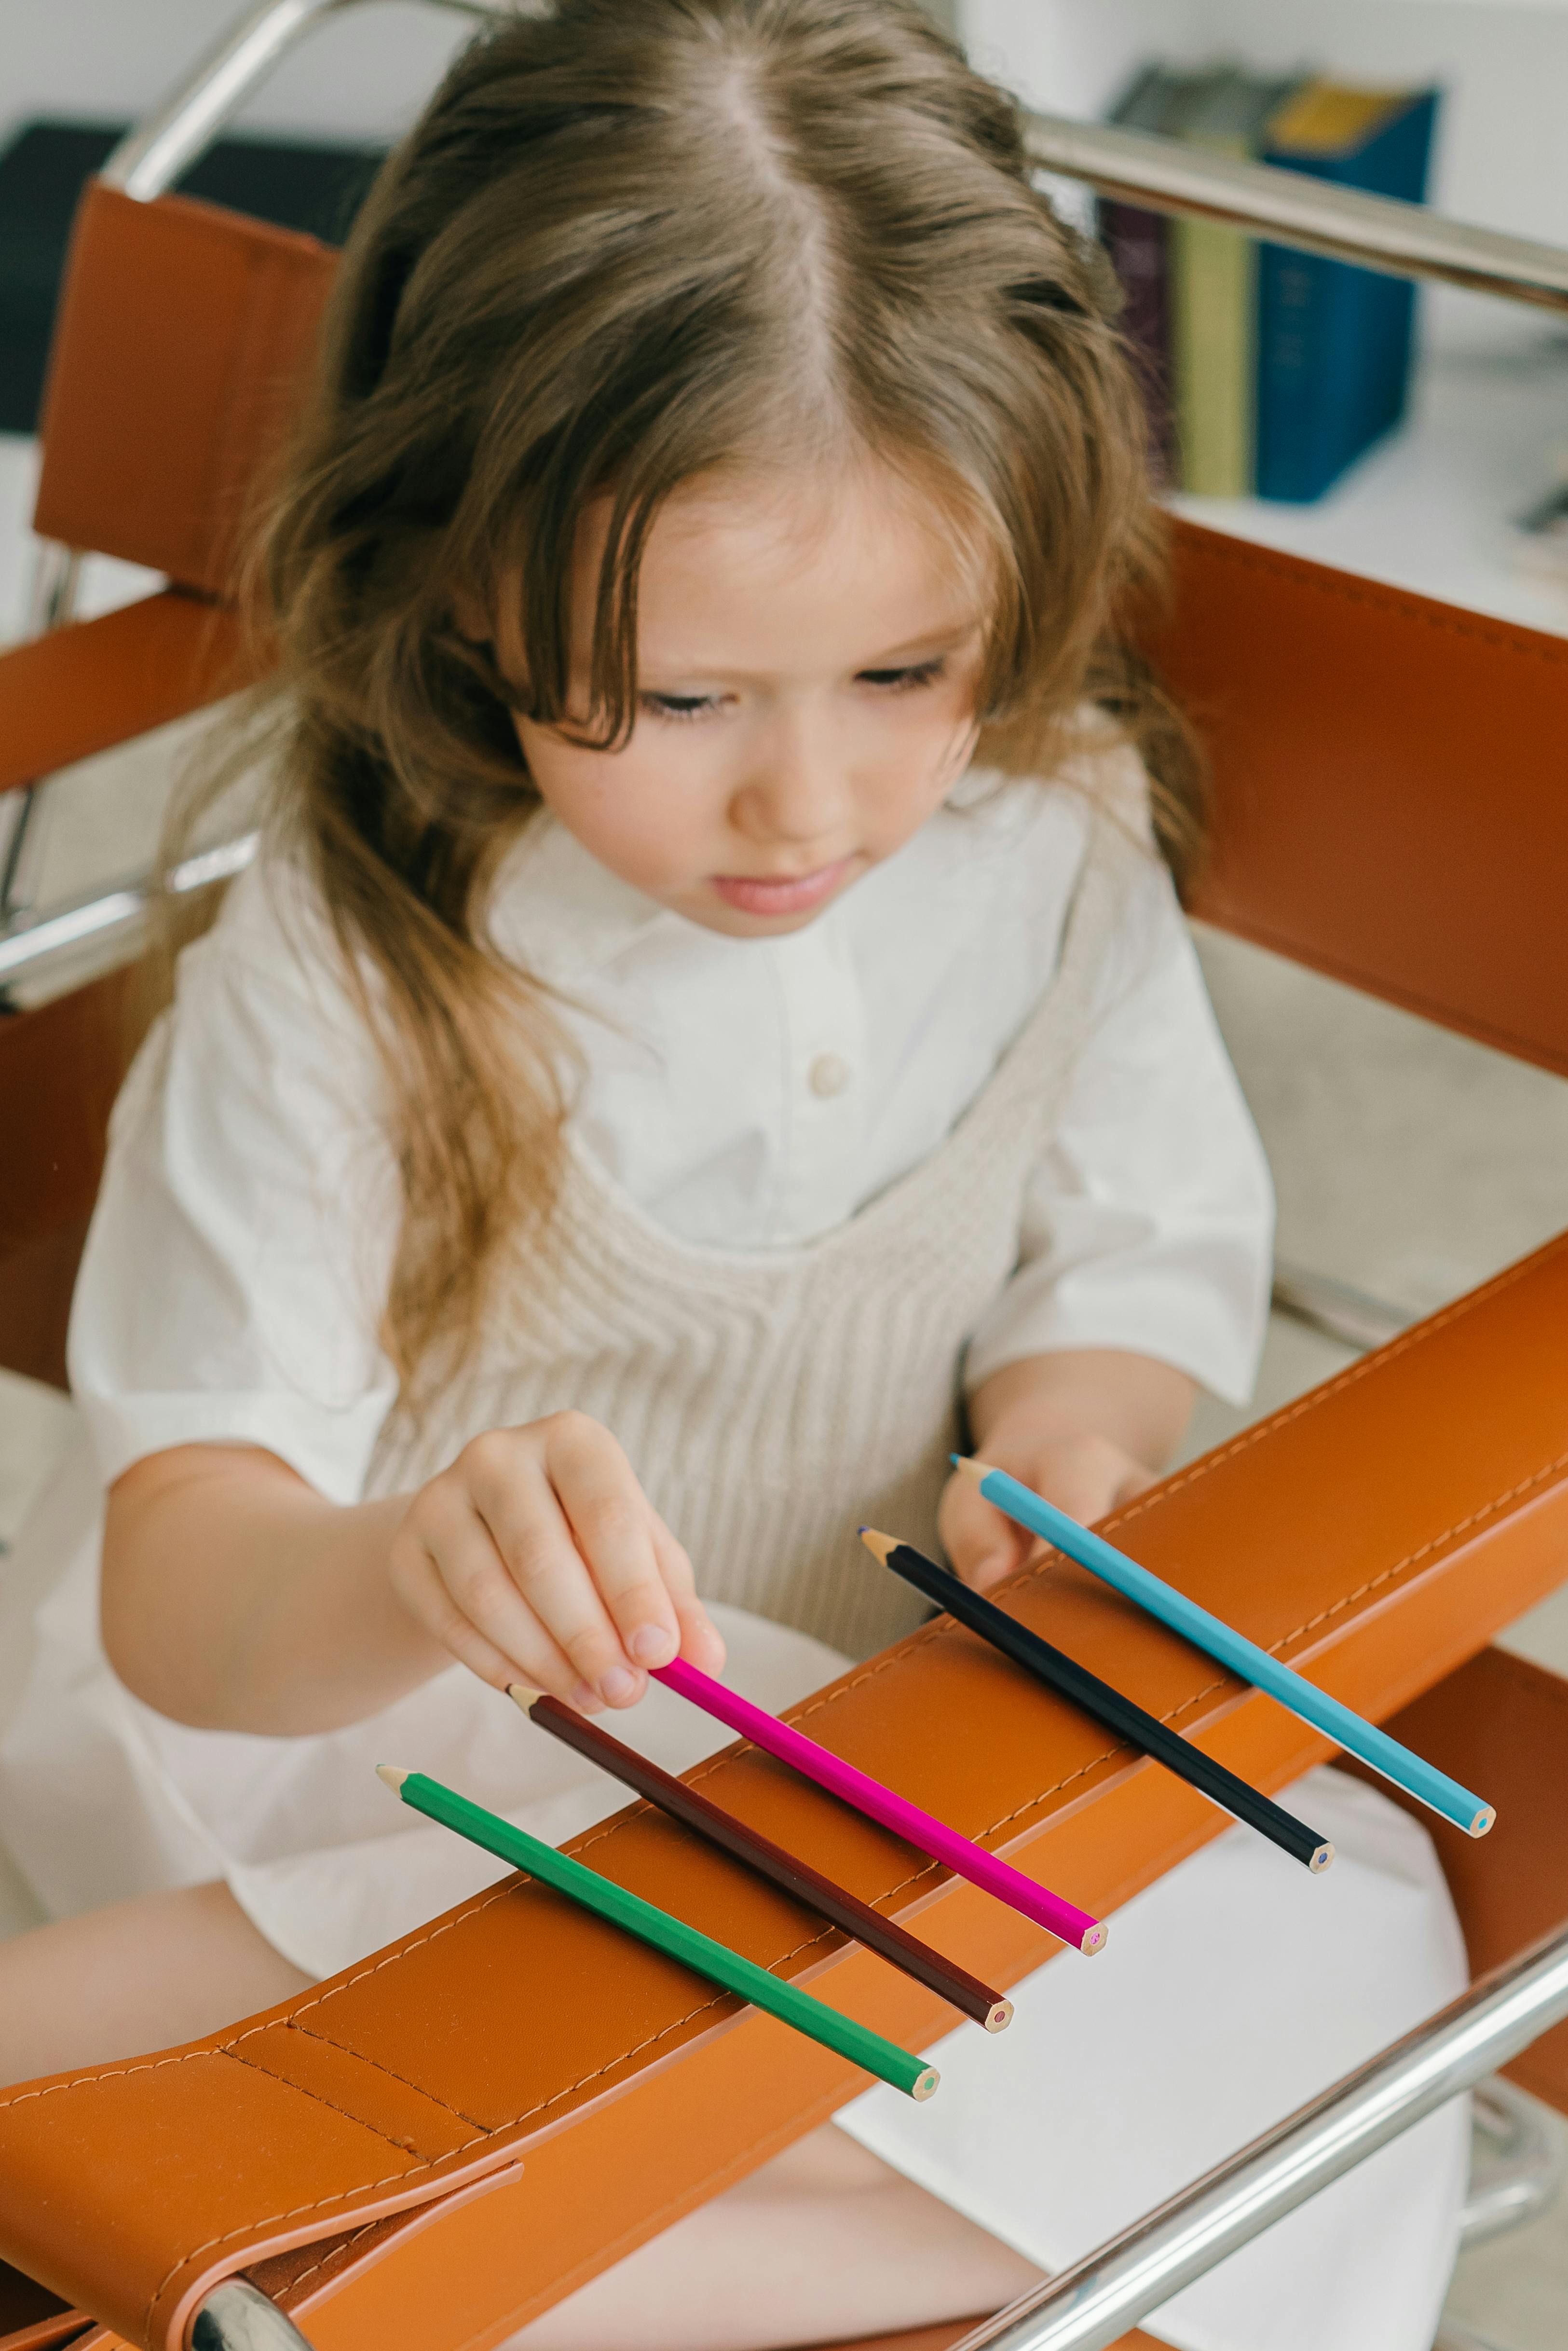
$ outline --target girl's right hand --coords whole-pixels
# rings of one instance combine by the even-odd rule
[[[644,1694],[647,1668],[669,1663],[678,1653],[711,1674],[723,1667],[723,1643],[696,1594],[691,1561],[644,1495],[621,1448],[608,1430],[583,1413],[569,1410],[522,1426],[488,1431],[469,1441],[453,1464],[415,1493],[391,1542],[388,1568],[393,1589],[415,1619],[458,1659],[498,1689],[518,1680],[563,1698],[583,1712],[631,1706]]]

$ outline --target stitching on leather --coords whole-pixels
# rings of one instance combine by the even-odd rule
[[[223,2052],[270,2081],[277,2082],[369,2133],[389,2147],[397,2147],[425,2160],[423,2149],[353,2113],[313,2087],[273,2072],[271,2068],[258,2064],[252,2058],[238,2056],[234,2049]]]
[[[159,2283],[150,2299],[145,2314],[146,2330],[151,2333],[157,2305],[171,2283],[182,2272],[193,2264],[205,2253],[258,2229],[268,2228],[339,2201],[348,2197],[374,2192],[383,2186],[405,2184],[422,2172],[433,2170],[466,2153],[470,2147],[497,2135],[502,2130],[515,2130],[523,2124],[545,2113],[554,2105],[573,2095],[579,2090],[674,2033],[733,1995],[720,1990],[714,1995],[629,2049],[618,2053],[572,2084],[562,2088],[510,2121],[492,2130],[480,2130],[475,2137],[437,2158],[424,2159],[400,2172],[337,2190],[331,2195],[263,2219],[249,2220],[234,2230],[205,2241],[181,2258]],[[161,2061],[168,2063],[189,2062],[190,2058],[232,2053],[232,2046],[223,2050],[190,2052],[186,2058]],[[809,1949],[813,1942],[823,1940],[830,1929],[825,1929],[806,1943],[797,1946],[796,1952]],[[792,1950],[774,1962],[774,1967],[782,1966],[797,1953]],[[509,1886],[490,1897],[493,1901],[514,1889]],[[73,2084],[67,2083],[57,2085],[62,2089],[73,2087]],[[377,1972],[379,1969],[363,1971],[368,1974]],[[297,2088],[297,2085],[290,2083],[286,2086]],[[379,1964],[390,1964],[390,1959]],[[1,2111],[6,2102],[0,2102]]]
[[[289,2283],[286,2291],[293,2297],[303,2283],[338,2259],[347,2257],[382,2224],[379,2219],[368,2222],[295,2276]]]
[[[1296,583],[1319,595],[1347,604],[1398,611],[1438,632],[1473,639],[1480,643],[1525,653],[1552,667],[1561,666],[1568,657],[1551,639],[1519,645],[1513,629],[1455,613],[1453,608],[1438,605],[1435,611],[1424,609],[1428,601],[1415,591],[1396,590],[1371,580],[1345,585],[1347,575],[1332,571],[1325,579],[1296,569],[1297,559],[1226,538],[1221,545],[1211,544],[1199,550],[1201,557],[1230,563],[1236,569],[1293,576]],[[1539,632],[1520,631],[1533,640]],[[1410,609],[1417,601],[1422,609]]]
[[[297,2024],[290,2017],[280,2029],[297,2031],[302,2035],[371,2068],[400,2085],[441,2111],[462,2122],[474,2131],[485,2134],[488,2128],[473,2117],[386,2064],[382,2060],[369,2057],[347,2044],[339,2043],[327,2035]]]

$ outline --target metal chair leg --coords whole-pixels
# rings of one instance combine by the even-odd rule
[[[1108,2351],[1122,2335],[1231,2252],[1451,2098],[1474,2085],[1568,2014],[1568,1928],[1533,1945],[1316,2099],[1068,2270],[971,2333],[954,2351]]]

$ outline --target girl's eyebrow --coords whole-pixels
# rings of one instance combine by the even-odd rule
[[[861,671],[884,669],[918,664],[919,661],[953,649],[976,632],[980,625],[978,619],[971,618],[942,630],[926,632],[857,664],[857,668]]]
[[[953,651],[977,633],[982,624],[977,617],[904,641],[891,649],[854,662],[854,674],[913,666]],[[712,679],[750,677],[757,673],[696,662],[650,658],[639,653],[639,676],[649,679],[661,673]]]

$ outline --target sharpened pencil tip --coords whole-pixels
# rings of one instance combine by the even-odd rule
[[[525,1714],[530,1714],[534,1706],[544,1693],[520,1683],[513,1683],[506,1686],[506,1695],[518,1708]]]
[[[395,1792],[400,1791],[410,1773],[406,1770],[384,1763],[376,1766],[377,1774],[388,1787]]]
[[[869,1552],[881,1563],[886,1564],[892,1551],[898,1547],[895,1539],[870,1527],[862,1527],[859,1531],[861,1541]]]
[[[957,1471],[978,1486],[992,1473],[994,1466],[977,1458],[954,1455],[952,1458]]]

